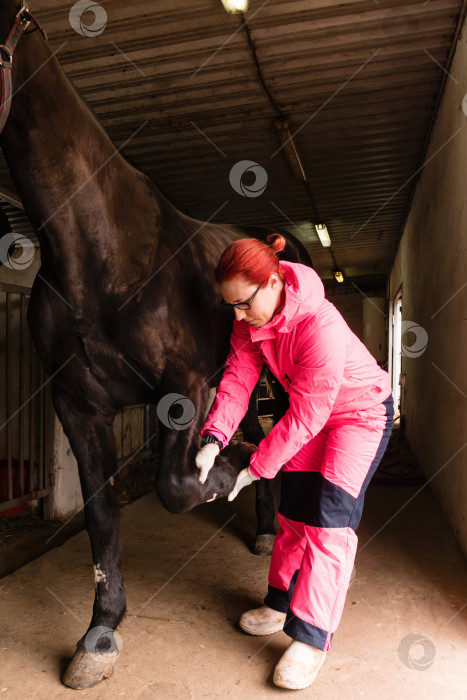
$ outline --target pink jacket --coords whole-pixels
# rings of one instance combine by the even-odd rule
[[[289,393],[290,409],[261,442],[250,463],[255,474],[270,478],[329,422],[338,423],[360,411],[378,405],[391,394],[390,378],[351,330],[333,304],[325,299],[323,284],[315,271],[304,265],[280,261],[285,277],[285,303],[281,311],[262,327],[256,328],[243,321],[235,321],[231,337],[231,346],[221,381],[201,434],[209,433],[220,439],[225,447],[247,411],[250,396],[259,378],[264,362]]]

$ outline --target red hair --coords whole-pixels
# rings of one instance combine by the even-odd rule
[[[218,284],[238,276],[243,277],[246,281],[257,285],[266,283],[272,273],[276,272],[281,280],[283,280],[283,273],[280,267],[277,253],[283,250],[286,244],[285,238],[279,234],[270,234],[267,239],[270,245],[254,238],[246,238],[235,241],[225,249],[215,270],[215,276]]]

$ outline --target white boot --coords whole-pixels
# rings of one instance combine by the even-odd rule
[[[326,652],[304,643],[293,640],[282,656],[275,669],[273,681],[276,686],[289,689],[304,689],[313,683],[326,657]]]
[[[286,617],[286,613],[277,611],[265,605],[244,613],[240,618],[239,625],[241,629],[249,634],[259,636],[272,634],[283,629],[284,624]]]

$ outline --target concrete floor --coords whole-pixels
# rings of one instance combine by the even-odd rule
[[[249,637],[235,626],[242,611],[261,604],[266,587],[269,560],[253,556],[248,550],[254,530],[253,489],[245,489],[234,503],[214,502],[179,517],[167,514],[153,493],[122,509],[122,535],[124,568],[129,614],[120,629],[124,648],[113,677],[87,692],[63,688],[59,677],[89,621],[93,597],[93,576],[89,543],[84,532],[0,581],[0,699],[47,699],[86,696],[91,699],[124,698],[182,700],[209,698],[309,698],[442,699],[467,698],[467,567],[427,487],[391,520],[391,516],[416,493],[417,488],[370,486],[361,528],[356,580],[349,591],[344,614],[330,653],[313,687],[302,691],[284,691],[272,685],[273,667],[290,640],[283,632],[264,638]],[[420,644],[411,647],[412,666],[422,663],[424,669],[410,668],[409,656],[410,636],[417,634],[425,638],[427,663],[419,661],[424,652]]]

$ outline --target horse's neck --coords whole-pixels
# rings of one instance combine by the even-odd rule
[[[10,114],[0,141],[15,184],[40,241],[43,265],[51,265],[57,271],[62,265],[64,276],[94,266],[99,275],[103,266],[112,278],[123,277],[129,285],[145,274],[141,267],[147,266],[154,254],[157,232],[143,225],[140,211],[144,211],[145,219],[155,221],[159,211],[157,199],[144,180],[120,155],[91,111],[74,89],[38,32],[21,38],[14,56],[13,95]]]

